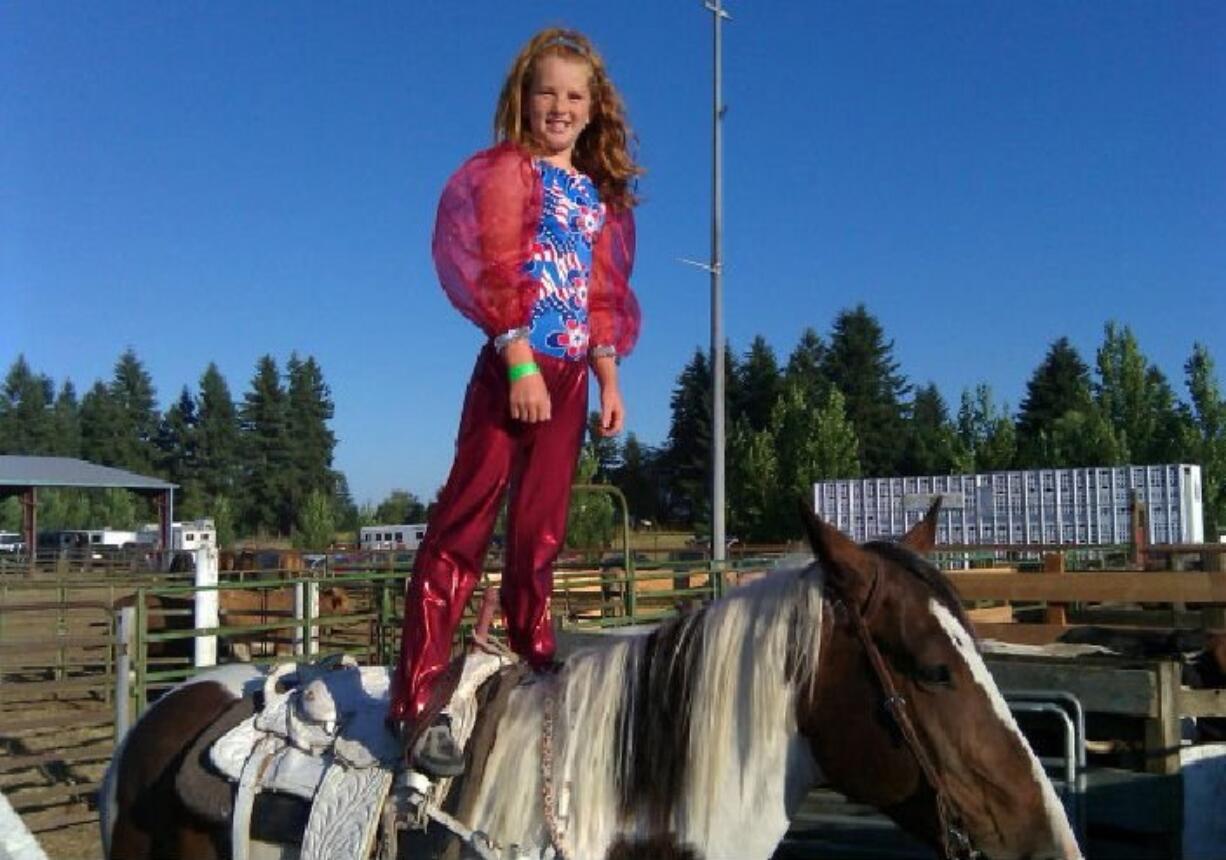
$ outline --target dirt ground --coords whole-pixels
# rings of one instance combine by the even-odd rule
[[[21,728],[15,731],[5,728],[15,722],[11,719],[16,713],[24,726],[44,718],[59,721],[77,714],[84,720],[96,720],[100,717],[98,705],[92,701],[58,702],[30,703],[17,710],[9,707],[0,712],[0,789],[14,806],[52,860],[98,860],[102,857],[93,785],[101,781],[111,753],[112,728],[109,723],[78,728],[60,726]],[[16,760],[37,757],[41,754],[54,754],[50,760],[22,768],[10,767]],[[53,796],[76,791],[78,785],[82,796],[71,798]]]

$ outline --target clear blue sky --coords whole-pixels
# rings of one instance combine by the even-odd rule
[[[708,279],[675,260],[709,253],[710,17],[697,0],[616,3],[470,2],[252,4],[235,2],[117,3],[17,1],[0,8],[0,364],[23,352],[34,369],[87,390],[130,345],[150,370],[165,407],[215,360],[239,399],[263,353],[284,363],[294,349],[320,361],[336,402],[337,459],[359,501],[378,500],[395,486],[431,497],[449,467],[461,396],[481,336],[445,303],[427,249],[437,193],[459,161],[490,141],[493,105],[509,60],[533,30],[555,22],[578,27],[596,39],[628,104],[645,166],[636,285],[646,316],[641,346],[622,367],[631,429],[649,444],[664,441],[675,376],[708,336]],[[1219,2],[728,2],[734,19],[725,30],[727,333],[738,353],[762,333],[784,360],[806,324],[825,336],[837,311],[861,301],[881,320],[910,381],[935,381],[954,408],[962,388],[985,381],[1014,406],[1052,339],[1067,334],[1091,364],[1106,319],[1126,322],[1183,395],[1181,365],[1199,339],[1226,369],[1226,50],[1226,4]]]

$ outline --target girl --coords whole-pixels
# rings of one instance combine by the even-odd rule
[[[431,519],[408,586],[401,652],[393,682],[391,719],[406,723],[419,738],[412,751],[413,765],[436,776],[456,775],[463,763],[445,719],[423,728],[423,718],[443,703],[430,700],[450,655],[452,637],[476,583],[504,492],[509,498],[501,601],[512,648],[537,669],[550,666],[555,649],[549,609],[553,564],[564,543],[570,489],[585,426],[589,364],[600,386],[600,433],[611,437],[624,427],[624,406],[618,384],[617,363],[636,343],[640,321],[638,305],[628,283],[634,252],[632,180],[642,172],[630,156],[622,102],[592,44],[575,30],[547,29],[534,36],[518,55],[503,86],[495,116],[496,147],[475,154],[449,180],[439,204],[432,251],[442,285],[452,303],[488,335],[466,393],[453,467]]]

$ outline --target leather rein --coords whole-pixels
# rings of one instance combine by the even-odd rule
[[[968,860],[978,856],[955,811],[948,788],[920,740],[907,709],[907,700],[900,694],[885,660],[873,639],[865,619],[875,608],[882,574],[878,566],[864,612],[853,602],[841,599],[836,602],[843,607],[873,669],[884,696],[883,706],[892,719],[933,791],[941,828],[941,842],[942,856],[948,860]]]

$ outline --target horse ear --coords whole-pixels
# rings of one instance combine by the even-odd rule
[[[846,601],[861,606],[867,598],[872,579],[865,553],[857,544],[834,527],[822,521],[802,498],[799,503],[801,515],[813,553],[820,563],[825,574],[827,587],[836,595]]]
[[[899,543],[917,553],[926,553],[932,550],[936,542],[936,533],[940,510],[942,502],[942,497],[937,495],[924,517],[903,536]]]

